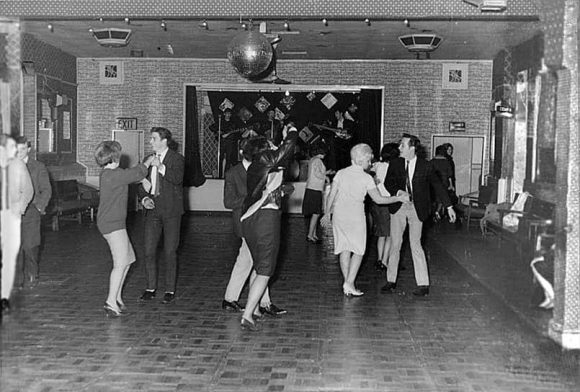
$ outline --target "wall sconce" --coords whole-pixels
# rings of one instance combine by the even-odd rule
[[[284,30],[289,31],[290,31],[290,26],[288,21],[285,21],[283,26]]]
[[[129,25],[130,23],[130,19],[127,17],[125,17],[124,20],[125,23]]]
[[[167,31],[167,25],[165,21],[166,20],[162,20],[160,24],[160,26],[163,31]]]
[[[323,17],[322,22],[324,26],[328,26],[328,21],[325,17],[324,19]]]
[[[47,26],[47,28],[52,34],[54,31],[54,27],[50,22]]]
[[[204,19],[200,25],[200,27],[206,30],[208,30],[209,29],[208,22],[205,20]]]
[[[364,22],[367,26],[371,26],[371,22],[369,18],[366,18],[364,21]]]

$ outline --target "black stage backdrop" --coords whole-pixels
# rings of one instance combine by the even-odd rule
[[[199,149],[198,111],[197,104],[196,88],[192,86],[186,86],[186,93],[185,138],[184,144],[185,164],[184,186],[193,186],[198,187],[204,184],[206,179],[202,171]]]

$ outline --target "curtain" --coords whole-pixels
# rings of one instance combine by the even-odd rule
[[[192,86],[186,86],[186,107],[185,130],[184,150],[185,156],[185,167],[184,186],[193,186],[198,187],[204,184],[206,179],[202,172],[201,166],[199,141],[198,117],[196,88]]]
[[[380,137],[382,114],[382,90],[374,89],[362,89],[360,95],[360,113],[359,118],[360,120],[358,137],[356,143],[367,143],[373,150],[375,158],[379,157],[381,146],[381,137]]]

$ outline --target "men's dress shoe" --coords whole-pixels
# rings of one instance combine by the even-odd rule
[[[240,305],[237,301],[231,301],[231,302],[224,299],[222,302],[222,310],[243,312],[245,309],[244,307]]]
[[[268,314],[270,316],[275,317],[287,313],[287,311],[278,307],[272,303],[269,305],[264,307],[260,306],[259,308],[260,312],[264,314]]]
[[[156,295],[156,291],[151,291],[145,290],[141,296],[140,297],[141,300],[148,301],[152,300]]]
[[[170,292],[166,292],[164,295],[162,302],[164,304],[168,304],[174,301],[175,297],[175,294]]]
[[[416,296],[425,296],[429,294],[429,286],[419,286],[414,290],[413,290],[412,294]]]
[[[260,327],[255,323],[251,321],[246,319],[247,318],[242,317],[241,322],[241,328],[244,330],[255,332],[260,330]]]
[[[396,283],[390,282],[386,282],[388,283],[381,288],[381,292],[386,293],[394,293],[396,288]]]

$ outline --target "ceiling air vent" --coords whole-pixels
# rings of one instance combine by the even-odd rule
[[[97,41],[101,46],[110,47],[123,47],[127,45],[131,37],[131,29],[107,28],[103,29],[97,29],[93,30],[93,35]]]
[[[412,34],[405,35],[398,37],[400,42],[405,48],[411,52],[431,52],[438,48],[442,40],[442,38],[432,33],[418,33]]]

